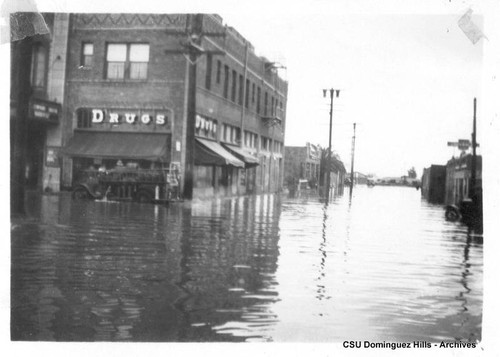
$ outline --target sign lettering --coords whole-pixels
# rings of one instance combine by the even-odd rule
[[[36,98],[31,98],[29,105],[29,116],[31,120],[37,120],[49,123],[58,123],[59,119],[59,114],[61,110],[61,106],[59,103],[40,99]]]
[[[119,115],[116,113],[110,113],[110,117],[109,121],[110,123],[114,123],[118,124],[119,122]]]
[[[160,114],[156,116],[156,124],[160,125],[164,125],[165,123],[165,116],[161,114]]]
[[[131,124],[135,123],[135,121],[136,115],[131,113],[125,113],[125,119],[127,123]]]
[[[95,123],[99,123],[103,122],[104,116],[104,114],[102,110],[98,109],[93,109],[92,112],[92,122]]]
[[[96,127],[107,124],[116,125],[149,125],[166,126],[170,122],[168,114],[171,110],[158,110],[150,109],[146,110],[114,109],[85,108],[88,112],[92,124],[98,124]],[[37,115],[47,117],[51,111],[51,107],[45,108],[44,112],[40,106],[40,113]]]

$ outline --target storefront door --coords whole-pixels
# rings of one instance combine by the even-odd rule
[[[25,174],[26,184],[29,188],[41,187],[43,169],[44,149],[46,137],[46,129],[42,124],[32,123],[27,135],[26,158]]]

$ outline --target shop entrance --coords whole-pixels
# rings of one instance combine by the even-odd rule
[[[32,122],[27,132],[25,172],[25,183],[28,188],[34,188],[41,187],[42,183],[44,150],[46,139],[46,129],[44,124]]]

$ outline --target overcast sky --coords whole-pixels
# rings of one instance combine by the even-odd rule
[[[287,68],[280,73],[290,81],[287,111],[286,145],[303,145],[307,142],[318,143],[327,148],[329,121],[329,98],[323,98],[322,88],[341,89],[339,98],[334,98],[333,129],[333,147],[345,163],[349,163],[354,122],[357,122],[355,169],[365,173],[372,172],[380,176],[405,174],[410,167],[415,166],[420,176],[423,167],[433,164],[444,164],[454,153],[454,149],[447,147],[447,142],[461,138],[470,139],[474,97],[481,101],[482,40],[473,45],[457,25],[460,14],[441,15],[415,14],[383,14],[361,15],[310,11],[306,13],[290,13],[281,15],[254,16],[239,12],[222,13],[223,18],[254,44],[258,53],[283,62]],[[473,21],[482,26],[482,16],[473,16]]]
[[[472,130],[473,98],[478,97],[478,141],[482,144],[482,128],[486,121],[481,112],[483,101],[482,79],[484,39],[473,45],[456,23],[469,8],[473,10],[472,21],[483,28],[484,16],[488,18],[489,0],[422,0],[408,1],[384,0],[375,2],[366,0],[303,0],[299,1],[257,0],[236,5],[234,1],[219,0],[201,1],[188,0],[181,2],[144,0],[140,2],[129,0],[89,1],[40,0],[35,2],[40,11],[92,12],[200,12],[220,14],[228,25],[233,27],[255,46],[257,53],[281,62],[287,68],[279,73],[289,81],[285,145],[303,145],[307,142],[328,146],[329,112],[329,100],[323,97],[323,88],[341,89],[340,97],[334,99],[333,127],[333,148],[349,168],[353,122],[357,123],[355,170],[380,176],[402,176],[414,165],[420,177],[423,168],[433,164],[444,164],[457,150],[447,146],[447,142],[462,138],[469,139]],[[34,0],[18,0],[17,4]]]

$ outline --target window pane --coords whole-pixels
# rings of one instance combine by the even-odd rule
[[[92,43],[85,43],[83,46],[83,54],[86,55],[93,55],[93,52],[94,48]]]
[[[107,61],[114,62],[125,62],[126,60],[127,46],[124,44],[108,44],[107,51]]]
[[[32,85],[36,87],[45,87],[45,78],[46,70],[45,72],[46,60],[46,52],[44,47],[40,45],[35,47],[34,61],[32,77],[33,77],[33,81]]]
[[[124,74],[125,64],[122,62],[110,62],[108,63],[107,72],[107,78],[112,79],[122,79],[124,78]]]
[[[94,58],[90,55],[85,55],[83,59],[83,66],[86,67],[91,67],[92,65],[92,58]]]
[[[147,77],[147,71],[148,63],[142,63],[132,62],[130,65],[130,78],[133,79],[146,79]]]
[[[130,61],[133,62],[148,62],[149,60],[149,45],[147,44],[131,44],[130,47]]]

